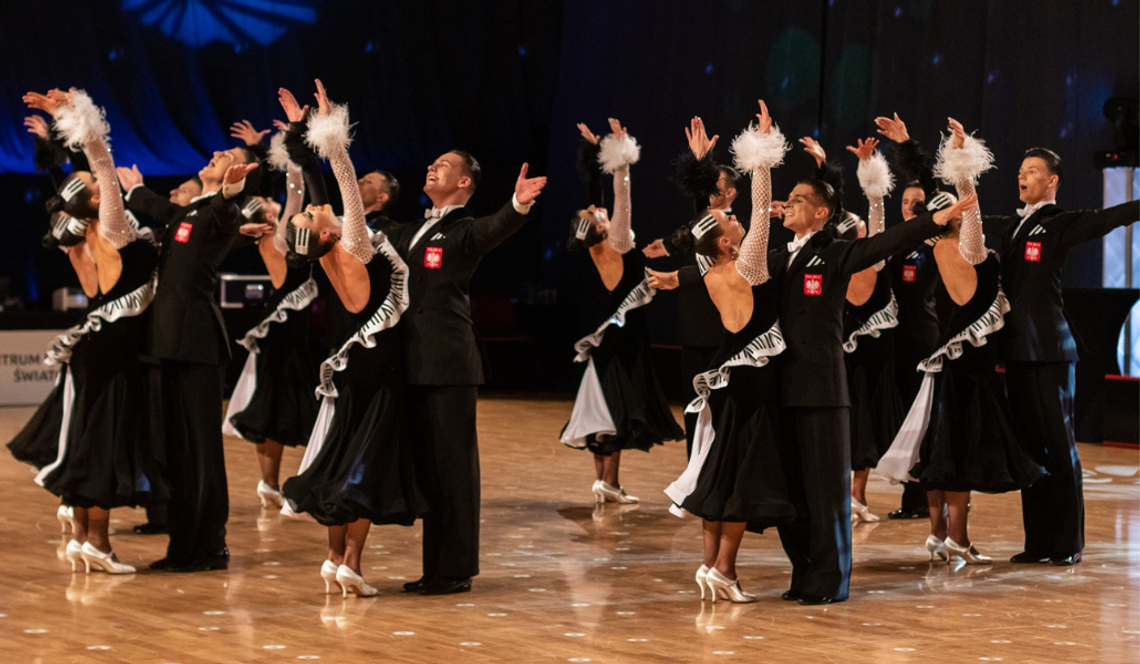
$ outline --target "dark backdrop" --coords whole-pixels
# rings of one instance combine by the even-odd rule
[[[228,125],[243,117],[261,128],[280,115],[274,90],[283,84],[308,99],[312,77],[321,76],[335,101],[348,102],[357,125],[352,155],[359,171],[380,167],[395,171],[405,188],[395,216],[413,219],[424,203],[418,192],[426,164],[452,146],[470,149],[482,162],[486,178],[471,207],[486,214],[506,202],[521,162],[550,177],[534,222],[486,259],[473,291],[492,303],[480,323],[494,332],[524,333],[564,348],[585,327],[578,314],[597,277],[585,256],[565,253],[569,216],[585,202],[585,190],[574,169],[575,122],[585,121],[599,132],[610,115],[621,119],[642,144],[642,162],[633,169],[634,226],[641,244],[672,230],[692,212],[667,179],[670,160],[684,149],[683,126],[696,114],[722,139],[718,154],[727,160],[727,143],[754,117],[756,98],[764,98],[789,139],[811,134],[850,168],[855,161],[842,147],[872,133],[874,116],[898,111],[913,135],[933,149],[949,115],[988,140],[999,166],[981,182],[983,210],[1009,213],[1018,205],[1015,178],[1021,152],[1034,144],[1052,147],[1067,159],[1060,203],[1070,208],[1099,206],[1102,183],[1090,155],[1113,140],[1100,106],[1110,96],[1137,97],[1140,77],[1137,0],[1045,0],[1037,2],[823,0],[799,2],[727,0],[517,1],[93,0],[9,3],[0,31],[0,194],[7,232],[0,248],[0,275],[29,306],[47,306],[52,288],[74,281],[63,254],[41,251],[38,241],[46,227],[42,204],[51,186],[31,166],[32,143],[21,127],[21,92],[70,85],[85,88],[108,112],[117,162],[138,164],[153,186],[164,190],[201,166],[211,151],[229,146]],[[1075,253],[1066,277],[1069,286],[1100,285],[1100,247],[1092,242]],[[811,159],[797,150],[774,175],[778,197],[811,170]],[[672,342],[675,313],[672,294],[663,294],[653,309],[656,343]],[[865,209],[851,173],[846,203],[860,213]],[[747,182],[736,212],[748,215]]]

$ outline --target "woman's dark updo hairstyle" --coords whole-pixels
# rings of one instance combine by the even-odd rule
[[[285,235],[288,250],[286,257],[286,263],[291,267],[304,267],[310,263],[318,260],[330,251],[337,240],[330,238],[322,243],[316,233],[307,228],[298,228],[291,219],[286,222]],[[297,238],[305,233],[309,233],[308,251],[304,253],[296,253]]]
[[[87,220],[74,218],[61,211],[51,213],[50,231],[41,239],[42,247],[49,249],[72,247],[86,240]]]
[[[608,233],[604,231],[599,232],[596,225],[589,220],[583,219],[576,214],[571,221],[571,233],[567,245],[568,251],[576,251],[590,248],[607,239]],[[580,238],[578,236],[579,225],[584,223],[586,226],[584,237]]]
[[[74,172],[63,179],[57,194],[46,201],[46,208],[49,213],[63,212],[69,216],[81,219],[96,219],[98,215],[98,208],[90,203],[93,196],[91,189],[78,177],[78,172]]]
[[[691,230],[687,232],[689,236],[694,242],[693,247],[696,253],[705,256],[712,258],[717,258],[720,254],[720,249],[717,241],[723,236],[723,230],[720,225],[711,215],[705,215],[691,228],[696,229],[699,227],[704,229],[704,233],[699,238],[695,238]],[[711,219],[711,226],[708,224]]]

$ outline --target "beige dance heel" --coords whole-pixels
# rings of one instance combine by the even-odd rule
[[[378,594],[378,590],[367,584],[362,576],[357,574],[345,565],[340,565],[337,569],[336,576],[336,580],[342,588],[342,596],[347,597],[350,592],[358,597],[372,597]]]
[[[925,546],[930,555],[930,562],[934,562],[936,556],[943,562],[949,562],[949,556],[946,552],[944,542],[933,534],[929,534],[925,543]]]
[[[624,490],[619,487],[614,487],[602,480],[598,480],[595,484],[594,488],[594,492],[598,502],[614,502],[620,504],[630,504],[639,503],[639,498],[626,494]]]
[[[695,575],[695,580],[700,590],[702,601],[706,599],[706,592],[707,578],[710,568],[703,564],[697,571]]]
[[[992,564],[992,558],[982,555],[972,544],[968,547],[960,545],[955,542],[951,538],[947,537],[943,544],[945,551],[951,556],[957,556],[962,558],[968,564]]]
[[[280,490],[272,488],[262,480],[259,480],[257,487],[257,494],[260,500],[261,506],[264,509],[281,508],[284,504],[284,496]]]
[[[72,539],[68,543],[65,549],[65,558],[70,564],[72,573],[79,572],[82,565],[82,571],[89,572],[89,568],[82,557],[82,544],[76,540]]]
[[[334,594],[333,586],[338,584],[337,577],[338,569],[338,565],[331,561],[326,559],[321,566],[320,575],[325,583],[325,594],[328,595]]]
[[[712,603],[716,602],[718,596],[731,602],[740,604],[756,602],[757,597],[743,591],[740,586],[738,579],[729,579],[714,568],[707,572],[706,583],[712,593]]]
[[[89,541],[82,545],[81,557],[87,566],[88,572],[92,569],[118,575],[125,574],[132,574],[136,573],[136,568],[130,565],[121,563],[115,559],[113,552],[104,553],[93,546]]]

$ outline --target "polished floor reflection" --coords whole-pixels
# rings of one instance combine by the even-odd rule
[[[479,408],[483,485],[482,571],[471,594],[423,598],[402,594],[400,583],[419,577],[419,528],[373,528],[364,565],[365,577],[382,592],[374,599],[327,597],[318,573],[325,549],[323,528],[260,511],[254,491],[258,476],[252,444],[226,439],[232,509],[228,540],[233,556],[230,571],[178,576],[146,572],[130,577],[71,574],[62,557],[54,498],[33,483],[29,469],[0,453],[0,496],[8,507],[0,513],[0,651],[5,662],[282,662],[295,660],[425,662],[449,661],[588,662],[738,661],[743,662],[1140,662],[1140,452],[1084,445],[1080,449],[1086,472],[1087,541],[1084,564],[1069,568],[1007,563],[1022,542],[1018,495],[974,496],[970,530],[977,547],[996,561],[992,566],[931,565],[923,548],[927,522],[887,522],[855,526],[851,601],[827,607],[804,607],[780,601],[790,570],[775,535],[747,535],[740,556],[741,583],[761,600],[749,605],[701,602],[692,575],[700,563],[700,526],[669,515],[663,489],[684,467],[684,444],[628,454],[622,464],[622,483],[642,504],[595,508],[590,491],[594,471],[589,456],[556,443],[571,402],[485,399]],[[113,514],[114,548],[122,561],[142,565],[162,556],[166,538],[130,535],[129,525],[142,521],[142,511],[120,510]],[[872,510],[883,516],[897,505],[899,490],[873,478],[868,494]],[[8,440],[32,413],[30,408],[0,409],[0,440]],[[302,451],[288,450],[285,471],[295,470]]]

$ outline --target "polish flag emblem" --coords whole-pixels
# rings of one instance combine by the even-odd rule
[[[1031,262],[1039,262],[1041,258],[1041,242],[1027,242],[1025,252],[1025,260]]]
[[[917,277],[917,267],[914,265],[904,265],[903,267],[902,278],[904,282],[915,282]]]
[[[424,267],[430,269],[438,269],[442,267],[443,247],[432,247],[430,246],[426,248],[424,259]]]
[[[183,243],[187,243],[189,240],[192,228],[192,224],[186,222],[182,222],[177,230],[174,238],[176,242]]]
[[[822,274],[804,274],[804,294],[810,296],[819,296],[822,292]]]

